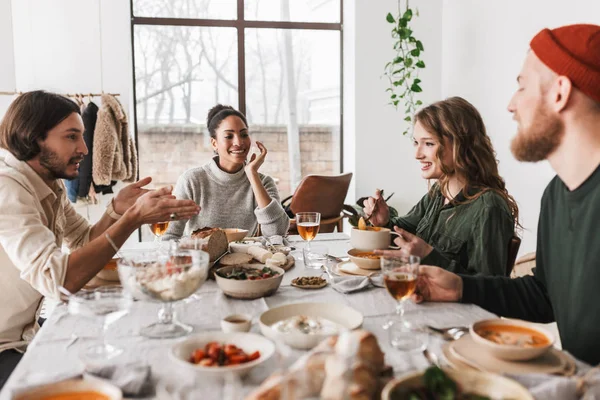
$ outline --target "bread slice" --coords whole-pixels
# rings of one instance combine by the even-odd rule
[[[224,256],[220,259],[220,264],[224,266],[232,266],[244,264],[248,263],[252,260],[252,256],[248,254],[240,253],[232,253]]]
[[[206,251],[209,255],[209,261],[214,262],[219,257],[228,251],[228,241],[224,230],[217,228],[211,228],[207,227],[194,231],[190,236],[203,239],[209,239],[202,246],[202,250]]]

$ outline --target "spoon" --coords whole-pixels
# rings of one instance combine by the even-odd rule
[[[457,340],[469,331],[469,327],[462,327],[460,326],[458,327],[438,328],[431,326],[427,326],[428,329],[432,331],[441,335],[446,340]]]

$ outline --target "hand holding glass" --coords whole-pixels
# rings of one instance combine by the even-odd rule
[[[403,350],[415,350],[422,347],[423,343],[417,334],[412,330],[412,326],[404,319],[404,304],[416,290],[420,258],[412,255],[407,257],[399,257],[395,258],[387,257],[381,257],[381,266],[384,280],[384,284],[388,292],[396,301],[396,323],[391,318],[384,326],[385,329],[390,329],[390,336],[393,347]]]

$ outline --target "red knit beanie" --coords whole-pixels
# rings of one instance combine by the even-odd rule
[[[530,46],[540,60],[553,71],[560,75],[568,77],[576,88],[594,100],[600,103],[600,26],[588,24],[569,25],[550,30],[545,28],[537,34],[531,41]]]

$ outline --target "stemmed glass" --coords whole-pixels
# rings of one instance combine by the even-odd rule
[[[150,224],[149,227],[151,231],[154,236],[154,242],[157,243],[159,242],[161,237],[165,234],[167,230],[169,225],[169,221],[164,221],[166,222],[162,222],[154,223]]]
[[[103,343],[86,348],[82,354],[85,359],[93,362],[98,361],[107,361],[121,354],[124,350],[107,343],[106,338],[106,333],[110,324],[127,314],[132,303],[132,298],[123,288],[116,286],[107,286],[98,288],[94,290],[81,290],[75,294],[69,297],[68,310],[70,314],[79,315],[101,320],[103,326],[101,338]]]
[[[423,343],[420,337],[409,322],[404,319],[404,304],[416,290],[417,282],[419,271],[420,257],[411,255],[410,256],[392,257],[380,257],[381,267],[384,280],[384,284],[389,294],[397,301],[396,308],[396,321],[392,321],[392,315],[383,328],[389,330],[391,343],[393,347],[401,350],[415,350],[422,347]]]
[[[173,302],[182,300],[194,294],[206,280],[209,260],[209,254],[200,250],[183,250],[175,248],[168,252],[158,251],[133,255],[131,258],[122,258],[118,263],[119,276],[123,287],[137,299],[162,303],[161,307],[158,313],[158,322],[152,324],[141,329],[140,334],[150,338],[174,338],[189,334],[193,328],[176,320],[173,310]]]
[[[296,223],[298,232],[302,239],[307,242],[306,250],[310,252],[310,242],[315,238],[318,233],[320,225],[321,214],[317,212],[300,212],[295,215]]]

